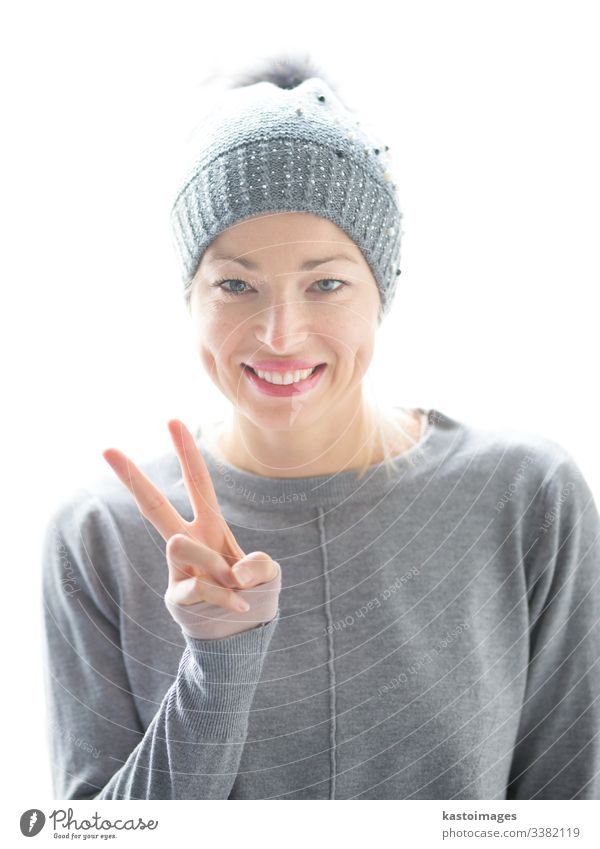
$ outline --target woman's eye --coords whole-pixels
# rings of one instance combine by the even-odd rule
[[[245,294],[248,289],[244,288],[237,288],[236,283],[241,287],[247,287],[247,285],[243,280],[232,278],[224,278],[215,282],[213,286],[218,287],[227,293],[235,296]],[[341,291],[347,284],[343,281],[336,279],[322,279],[313,284],[319,286],[322,284],[337,284],[335,288],[321,288],[320,291],[325,294],[335,294]],[[226,284],[234,284],[234,288],[227,287]]]
[[[229,283],[240,284],[246,286],[244,282],[238,279],[224,279],[217,281],[214,285],[223,289],[224,291],[234,295],[239,295],[244,293],[244,290],[240,290],[232,289],[225,288],[224,284]]]
[[[320,290],[326,293],[336,293],[340,291],[343,287],[347,285],[344,281],[339,280],[335,279],[325,279],[323,280],[317,281],[317,284],[326,283],[335,283],[340,284],[334,289],[330,289]]]

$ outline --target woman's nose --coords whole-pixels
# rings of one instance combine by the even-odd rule
[[[261,343],[269,346],[274,350],[292,348],[301,344],[310,334],[310,312],[306,302],[290,296],[289,298],[281,299],[265,307],[257,317],[256,337]]]

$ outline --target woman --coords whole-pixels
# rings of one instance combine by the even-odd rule
[[[191,434],[179,419],[168,423],[175,450],[139,468],[116,448],[103,452],[115,475],[60,505],[49,527],[43,556],[51,758],[57,798],[148,799],[525,799],[600,798],[599,517],[591,492],[572,457],[555,442],[540,436],[476,429],[433,409],[380,411],[366,398],[364,382],[378,328],[397,289],[401,215],[389,170],[388,147],[365,131],[312,66],[293,59],[237,82],[203,125],[195,164],[183,182],[173,208],[173,226],[183,265],[184,289],[202,363],[232,407],[229,419]]]

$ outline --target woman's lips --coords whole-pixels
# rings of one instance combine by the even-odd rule
[[[318,365],[310,376],[296,383],[284,384],[273,384],[261,378],[249,367],[243,363],[243,371],[254,387],[264,394],[272,396],[288,396],[302,394],[312,389],[320,380],[326,368],[326,364],[323,363]]]

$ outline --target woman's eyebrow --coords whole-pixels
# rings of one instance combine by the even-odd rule
[[[344,254],[338,254],[333,256],[317,259],[307,260],[300,266],[301,270],[310,270],[319,265],[336,260],[345,260],[357,264],[357,260]],[[225,261],[235,262],[249,269],[256,270],[260,270],[260,266],[251,260],[241,256],[237,257],[233,256],[220,255],[211,257],[208,261],[212,263],[215,262],[227,262]]]

